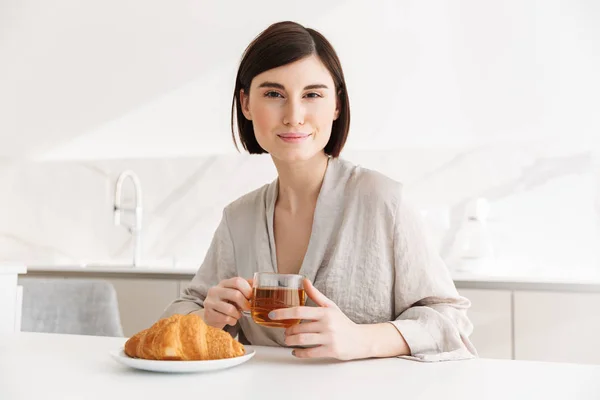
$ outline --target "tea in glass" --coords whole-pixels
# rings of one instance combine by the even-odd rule
[[[262,273],[255,273],[253,283],[253,296],[251,300],[251,315],[254,321],[258,324],[269,327],[286,328],[299,323],[301,319],[271,320],[268,316],[269,312],[279,309],[304,306],[306,301],[306,296],[303,284],[304,277],[300,275],[288,274]]]

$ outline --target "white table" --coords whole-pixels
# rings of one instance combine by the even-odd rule
[[[100,399],[104,400],[123,399],[196,399],[200,400],[232,398],[241,399],[303,399],[338,398],[375,399],[392,398],[416,400],[423,399],[600,399],[600,366],[483,359],[456,362],[424,363],[401,359],[389,359],[342,362],[322,360],[300,360],[292,357],[289,349],[254,347],[257,353],[249,362],[234,368],[211,373],[174,375],[147,372],[131,369],[116,363],[107,352],[121,347],[126,339],[67,335],[20,333],[0,338],[0,400],[29,399]]]

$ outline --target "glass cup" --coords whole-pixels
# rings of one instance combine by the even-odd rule
[[[280,274],[276,273],[256,272],[254,276],[252,284],[253,293],[250,302],[251,309],[250,312],[245,311],[244,315],[250,315],[257,324],[268,327],[286,328],[299,323],[301,319],[271,320],[268,316],[269,312],[278,309],[304,306],[306,301],[306,296],[303,284],[304,276],[293,274]]]

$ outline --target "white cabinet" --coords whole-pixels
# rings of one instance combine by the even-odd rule
[[[515,293],[515,354],[517,359],[526,360],[553,361],[583,363],[600,363],[600,347],[598,343],[600,336],[600,293],[578,293],[519,291]]]
[[[467,314],[475,327],[470,338],[482,358],[492,358],[584,363],[600,363],[600,347],[597,343],[600,333],[600,293],[516,290],[505,290],[460,288],[459,293],[469,299],[472,305]],[[116,289],[124,334],[128,337],[150,326],[159,319],[164,310],[191,282],[192,276],[187,279],[177,276],[146,277],[142,274],[126,276],[85,273],[66,277],[85,277],[91,279],[105,279],[111,282]],[[6,324],[12,326],[19,324],[15,315],[16,301],[16,273],[2,284],[3,276],[0,268],[0,333]],[[52,274],[57,277],[62,275]]]
[[[470,338],[477,350],[480,357],[485,358],[512,359],[512,342],[511,291],[497,290],[460,289],[460,294],[470,300],[472,304],[467,314],[474,326],[473,332]]]
[[[138,332],[149,327],[158,320],[166,307],[179,296],[178,289],[178,281],[166,279],[150,279],[112,278],[107,280],[113,284],[117,293],[121,321],[125,337],[129,337]]]
[[[20,330],[20,325],[22,301],[22,292],[18,285],[18,274],[24,274],[26,271],[26,267],[0,266],[0,335],[12,333]]]

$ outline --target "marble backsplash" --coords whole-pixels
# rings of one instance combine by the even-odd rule
[[[229,154],[193,158],[105,160],[78,162],[0,162],[0,185],[4,189],[0,201],[0,263],[39,264],[76,264],[84,262],[130,263],[132,255],[132,241],[129,232],[121,226],[115,226],[113,216],[114,188],[117,177],[123,170],[130,169],[137,173],[142,183],[144,211],[142,241],[142,258],[148,262],[182,266],[196,266],[201,263],[224,206],[241,195],[273,180],[276,174],[269,157],[240,154]],[[343,153],[343,158],[384,173],[404,183],[409,193],[421,208],[441,254],[452,267],[454,261],[450,256],[457,230],[463,222],[466,204],[474,198],[484,197],[491,203],[488,226],[499,268],[512,272],[531,270],[568,272],[575,271],[600,271],[600,174],[597,153],[583,146],[536,142],[467,148],[429,148],[382,151],[350,151]],[[125,202],[132,203],[133,195],[130,185],[124,185]]]

